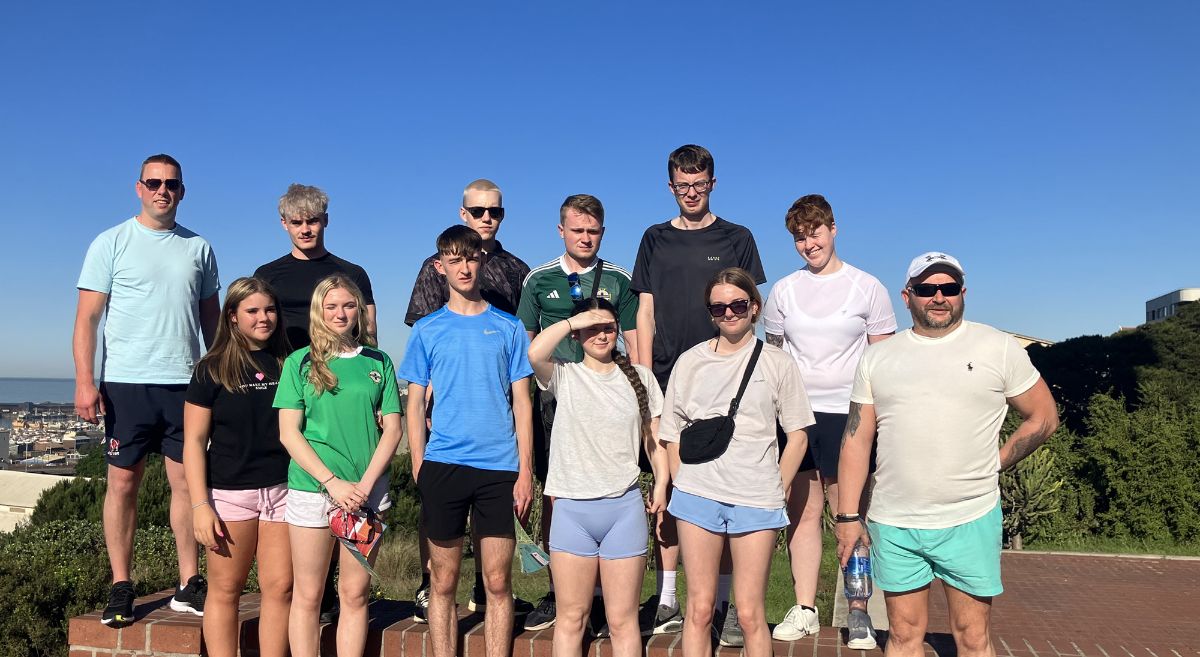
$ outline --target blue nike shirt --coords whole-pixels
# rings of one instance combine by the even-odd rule
[[[425,460],[490,470],[518,471],[519,467],[511,392],[513,382],[531,375],[533,371],[528,359],[529,340],[523,325],[516,317],[489,306],[482,314],[468,316],[457,314],[444,307],[415,322],[398,376],[406,381],[433,388],[435,402],[432,415],[432,426],[425,454]]]

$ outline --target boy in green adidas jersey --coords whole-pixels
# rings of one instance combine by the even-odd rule
[[[636,348],[636,319],[639,298],[631,289],[631,274],[625,269],[599,258],[598,253],[604,233],[604,208],[598,198],[586,194],[568,196],[560,208],[559,234],[564,240],[565,250],[562,255],[530,271],[524,281],[517,313],[531,339],[544,329],[569,317],[577,301],[595,297],[606,299],[617,309],[618,321],[627,354],[631,363],[638,363]],[[540,410],[540,419],[534,420],[534,472],[539,481],[546,482],[549,457],[549,438],[555,410],[554,400],[543,391],[535,389],[535,412]],[[556,608],[552,579],[549,592],[526,618],[525,628],[529,630],[546,629],[554,624]],[[576,340],[562,340],[556,348],[553,357],[566,362],[580,362],[584,356],[581,345]],[[552,513],[551,498],[543,497],[542,537],[548,537]]]

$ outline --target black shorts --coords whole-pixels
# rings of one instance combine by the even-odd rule
[[[183,462],[183,407],[188,384],[149,384],[102,382],[99,389],[105,410],[106,459],[109,464],[120,467],[130,467],[139,463],[150,453],[160,453],[176,462]]]
[[[807,438],[807,450],[799,472],[815,469],[819,470],[821,478],[837,478],[841,444],[849,414],[814,412],[816,424],[806,428]],[[875,472],[875,446],[873,445],[870,457],[869,472]],[[781,454],[786,442],[786,437],[777,425]]]
[[[533,474],[537,480],[545,484],[548,473],[551,433],[557,404],[555,400],[539,389],[535,389],[533,400],[533,457],[534,465]]]
[[[493,536],[515,538],[513,489],[518,473],[510,471],[490,470],[425,460],[420,469],[417,487],[421,495],[421,521],[428,539],[443,541],[458,539],[464,536],[469,512],[473,536],[483,537]]]

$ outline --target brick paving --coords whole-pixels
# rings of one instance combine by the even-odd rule
[[[1005,552],[1002,561],[1006,593],[996,599],[993,614],[993,637],[998,657],[1200,657],[1200,560]],[[203,655],[198,617],[172,612],[166,605],[170,590],[137,600],[138,623],[118,631],[99,625],[99,611],[72,619],[69,633],[70,657],[177,655]],[[412,603],[383,600],[373,603],[366,657],[429,657],[427,626],[411,621]],[[818,636],[791,643],[774,642],[775,655],[786,657],[879,657],[880,651],[851,651],[844,646],[844,634],[836,628],[823,628]],[[955,652],[941,585],[935,581],[931,594],[930,626],[925,654],[931,657],[954,657]],[[514,638],[512,657],[550,657],[552,630],[518,633]],[[459,629],[465,634],[460,644],[460,657],[483,656],[481,614],[467,614],[464,607]],[[244,596],[241,611],[244,656],[257,655],[257,595]],[[646,647],[646,657],[683,657],[677,634],[649,638]],[[587,657],[611,657],[609,641],[596,640],[587,645]],[[334,655],[334,626],[323,628],[323,654]],[[727,648],[717,650],[716,657],[732,657],[741,651]],[[880,632],[881,644],[886,642],[886,632]]]

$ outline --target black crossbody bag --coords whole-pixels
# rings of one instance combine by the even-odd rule
[[[714,460],[723,454],[727,449],[733,436],[735,419],[740,403],[763,347],[762,340],[756,340],[756,345],[744,372],[737,394],[732,400],[727,415],[719,416],[691,422],[680,433],[679,453],[681,462],[687,464],[699,464]]]

